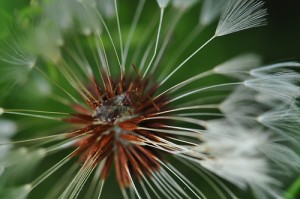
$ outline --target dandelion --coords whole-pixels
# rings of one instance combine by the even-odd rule
[[[123,1],[111,0],[75,0],[56,1],[33,1],[29,10],[39,9],[38,13],[30,17],[32,23],[23,29],[25,41],[15,40],[13,45],[9,44],[11,51],[1,50],[2,61],[8,66],[17,66],[11,71],[2,71],[1,83],[8,84],[21,76],[27,79],[22,82],[30,91],[16,87],[11,89],[11,95],[16,95],[14,102],[0,105],[1,120],[0,143],[0,198],[40,198],[43,191],[43,198],[192,198],[242,198],[250,190],[253,198],[282,198],[284,194],[283,177],[290,178],[300,167],[300,158],[296,152],[299,138],[299,62],[287,62],[261,66],[261,57],[251,53],[238,56],[200,73],[192,72],[182,79],[179,73],[185,69],[192,71],[197,67],[189,63],[217,38],[240,31],[265,25],[267,12],[261,0],[198,1],[194,0],[157,0],[156,4],[143,0],[138,1],[133,13],[123,9]],[[181,42],[176,40],[177,30],[188,11],[202,4],[199,21]],[[214,33],[191,53],[189,47],[216,19],[220,18]],[[228,76],[234,79],[221,82],[217,80],[207,86],[205,79]],[[155,7],[157,11],[151,19],[144,18],[142,12],[149,12],[149,6]],[[35,87],[29,84],[35,80]],[[111,183],[118,183],[118,188]]]

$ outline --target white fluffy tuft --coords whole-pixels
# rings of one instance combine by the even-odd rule
[[[264,109],[262,105],[261,104],[256,102],[256,98],[257,92],[244,86],[240,86],[223,101],[220,105],[220,109],[225,115],[229,120],[246,124],[250,125],[249,124],[254,122],[256,122],[250,118],[254,117],[257,117],[258,114],[262,114]]]
[[[264,159],[252,157],[253,158],[239,156],[241,157],[219,157],[214,159],[206,160],[202,162],[202,166],[210,170],[220,176],[236,185],[242,189],[246,189],[248,184],[252,184],[259,185],[260,188],[268,187],[268,184],[275,180],[271,178],[266,174],[268,170],[267,163]]]
[[[266,21],[265,17],[267,14],[267,10],[262,8],[264,4],[262,1],[254,0],[244,1],[246,0],[229,0],[227,5],[224,10],[219,21],[215,34],[215,36],[221,36],[229,34],[243,30],[261,26],[265,25]]]
[[[244,83],[245,86],[266,94],[271,95],[274,99],[279,99],[287,104],[293,104],[296,98],[300,97],[300,89],[298,85],[300,81],[300,74],[296,72],[292,71],[286,71],[282,72],[278,72],[278,73],[261,76],[257,78],[246,80]]]
[[[248,78],[249,76],[248,70],[249,72],[249,70],[258,66],[261,64],[261,57],[255,54],[247,53],[249,54],[246,54],[240,55],[229,60],[215,67],[214,70],[216,73],[223,74],[234,77],[240,79],[244,80]]]
[[[246,126],[236,122],[232,122],[225,119],[207,122],[207,133],[204,135],[203,144],[201,145],[202,149],[206,149],[206,153],[210,155],[210,158],[201,160],[200,164],[205,168],[223,178],[229,181],[242,189],[252,188],[253,191],[256,197],[261,198],[277,198],[280,194],[280,189],[275,189],[280,187],[281,183],[272,176],[277,175],[287,175],[287,171],[291,169],[298,169],[300,161],[298,155],[289,148],[278,143],[273,138],[272,132],[266,131],[258,126]],[[295,161],[291,160],[295,158]]]
[[[213,157],[208,159],[204,159],[201,163],[202,166],[223,178],[231,182],[242,189],[246,189],[247,187],[252,185],[264,190],[268,188],[272,184],[280,185],[270,176],[270,168],[267,159],[261,151],[259,147],[268,142],[269,136],[268,134],[263,134],[259,128],[251,128],[224,120],[216,120],[208,122],[207,129],[207,134],[204,135],[204,145],[209,149],[208,153]]]
[[[261,67],[253,69],[250,72],[251,75],[255,77],[261,77],[269,74],[273,74],[279,72],[286,71],[290,71],[290,69],[294,68],[299,69],[300,67],[300,63],[296,62],[281,62],[283,63],[279,63],[268,65]]]
[[[299,131],[300,127],[300,108],[295,105],[283,105],[273,110],[271,110],[261,115],[257,118],[257,121],[269,128],[273,130],[283,136],[283,137],[296,143],[300,140],[300,135]]]

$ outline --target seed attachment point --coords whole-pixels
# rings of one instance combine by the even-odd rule
[[[160,8],[163,9],[166,7],[167,7],[167,6],[170,1],[171,0],[157,0],[157,2]]]

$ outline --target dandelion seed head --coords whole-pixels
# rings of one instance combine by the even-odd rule
[[[41,12],[28,32],[29,53],[19,50],[26,58],[9,63],[24,67],[33,73],[31,81],[36,81],[37,85],[25,84],[35,92],[46,97],[37,100],[41,102],[29,106],[44,108],[40,110],[21,108],[0,108],[0,115],[31,118],[32,124],[20,120],[20,124],[0,122],[1,149],[0,160],[0,182],[7,191],[5,195],[26,198],[39,191],[41,186],[49,187],[49,179],[57,172],[63,174],[49,191],[49,198],[100,198],[112,171],[114,172],[123,198],[206,198],[208,193],[220,198],[237,198],[227,183],[244,191],[252,190],[254,198],[272,198],[282,195],[280,179],[298,169],[299,157],[290,145],[295,137],[299,137],[298,129],[300,121],[297,100],[299,96],[299,62],[290,62],[268,65],[259,68],[262,60],[257,54],[249,53],[234,57],[201,73],[190,72],[182,81],[179,77],[184,77],[183,68],[188,69],[203,50],[220,36],[264,25],[267,12],[262,1],[256,0],[230,0],[225,6],[225,1],[169,0],[158,0],[153,2],[158,13],[150,18],[141,16],[151,7],[151,2],[139,0],[133,13],[126,13],[122,6],[124,2],[115,0],[67,0],[63,2],[56,0],[41,2]],[[193,30],[187,29],[183,41],[177,31],[186,15],[188,8],[202,5],[200,17]],[[215,32],[201,45],[189,54],[191,44],[195,45],[198,37],[217,17],[221,16]],[[220,75],[232,77],[222,83],[206,80]],[[177,171],[177,164],[190,168],[193,172]],[[33,174],[40,162],[51,164]],[[19,135],[14,136],[17,130],[28,139],[18,140]],[[200,176],[193,178],[189,176],[196,173]],[[199,177],[204,181],[199,187]],[[0,198],[3,191],[0,186]],[[167,9],[168,4],[174,8]]]

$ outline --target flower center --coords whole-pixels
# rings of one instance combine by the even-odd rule
[[[114,123],[117,118],[121,118],[124,116],[130,116],[133,114],[132,101],[130,98],[130,95],[126,92],[105,101],[99,106],[97,107],[95,111],[94,118],[96,118],[103,122],[112,123],[110,124]]]

